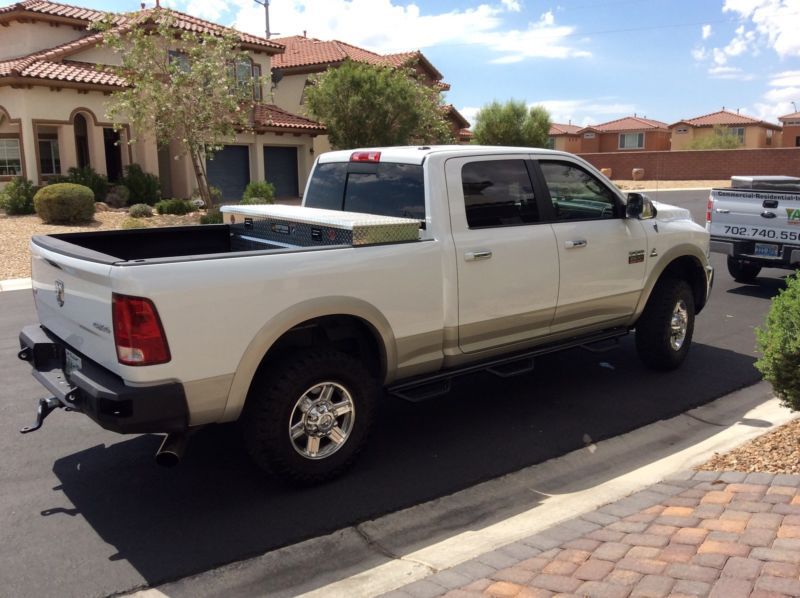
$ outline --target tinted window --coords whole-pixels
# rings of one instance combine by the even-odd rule
[[[467,163],[462,169],[462,185],[468,224],[470,228],[507,226],[539,222],[539,214],[528,172],[524,160],[492,160]]]
[[[311,179],[305,205],[309,207],[403,217],[425,220],[423,175],[422,167],[418,165],[387,163],[372,164],[354,163],[328,163],[318,165]]]
[[[550,193],[556,220],[579,220],[613,218],[616,214],[616,201],[614,193],[595,177],[582,169],[570,163],[561,162],[541,161],[540,165],[545,181]]]

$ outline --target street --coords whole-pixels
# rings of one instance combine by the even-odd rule
[[[759,286],[738,285],[728,275],[723,257],[714,253],[715,285],[708,307],[697,317],[694,344],[686,364],[675,373],[653,373],[640,364],[630,335],[617,348],[600,354],[577,349],[539,359],[532,373],[504,380],[483,373],[458,380],[448,396],[417,405],[386,397],[370,446],[352,471],[330,484],[303,490],[287,488],[260,473],[247,459],[234,425],[205,428],[193,437],[182,465],[169,471],[156,466],[153,457],[161,438],[151,435],[125,437],[103,430],[82,415],[60,411],[50,416],[41,430],[23,437],[17,430],[33,422],[35,403],[43,390],[30,375],[29,365],[16,360],[18,330],[36,319],[30,291],[0,292],[0,414],[3,424],[0,445],[4,457],[0,477],[0,522],[5,544],[0,557],[1,593],[12,596],[99,596],[162,583],[262,553],[432,499],[677,414],[760,380],[754,362],[754,328],[762,323],[771,298],[782,286],[783,270],[763,270]],[[690,208],[696,222],[703,222],[707,191],[651,192],[651,198]]]

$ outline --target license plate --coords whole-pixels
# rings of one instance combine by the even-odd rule
[[[756,243],[754,255],[764,257],[778,257],[778,249],[779,249],[777,245],[770,244]]]
[[[80,370],[82,366],[82,362],[80,357],[69,350],[65,348],[65,368],[64,368],[66,376],[68,377],[74,372]]]

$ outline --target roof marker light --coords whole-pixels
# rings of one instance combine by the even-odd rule
[[[361,151],[359,152],[354,152],[351,154],[350,161],[353,162],[372,162],[376,163],[380,162],[381,151]]]

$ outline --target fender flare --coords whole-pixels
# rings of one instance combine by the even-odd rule
[[[252,339],[239,362],[231,384],[226,405],[221,421],[232,421],[238,419],[243,407],[253,378],[264,357],[272,346],[284,335],[293,328],[306,321],[325,316],[350,316],[358,318],[370,325],[377,335],[384,352],[386,379],[391,379],[396,368],[397,360],[396,341],[391,327],[381,312],[373,305],[363,300],[344,296],[311,299],[294,305],[268,320]]]

